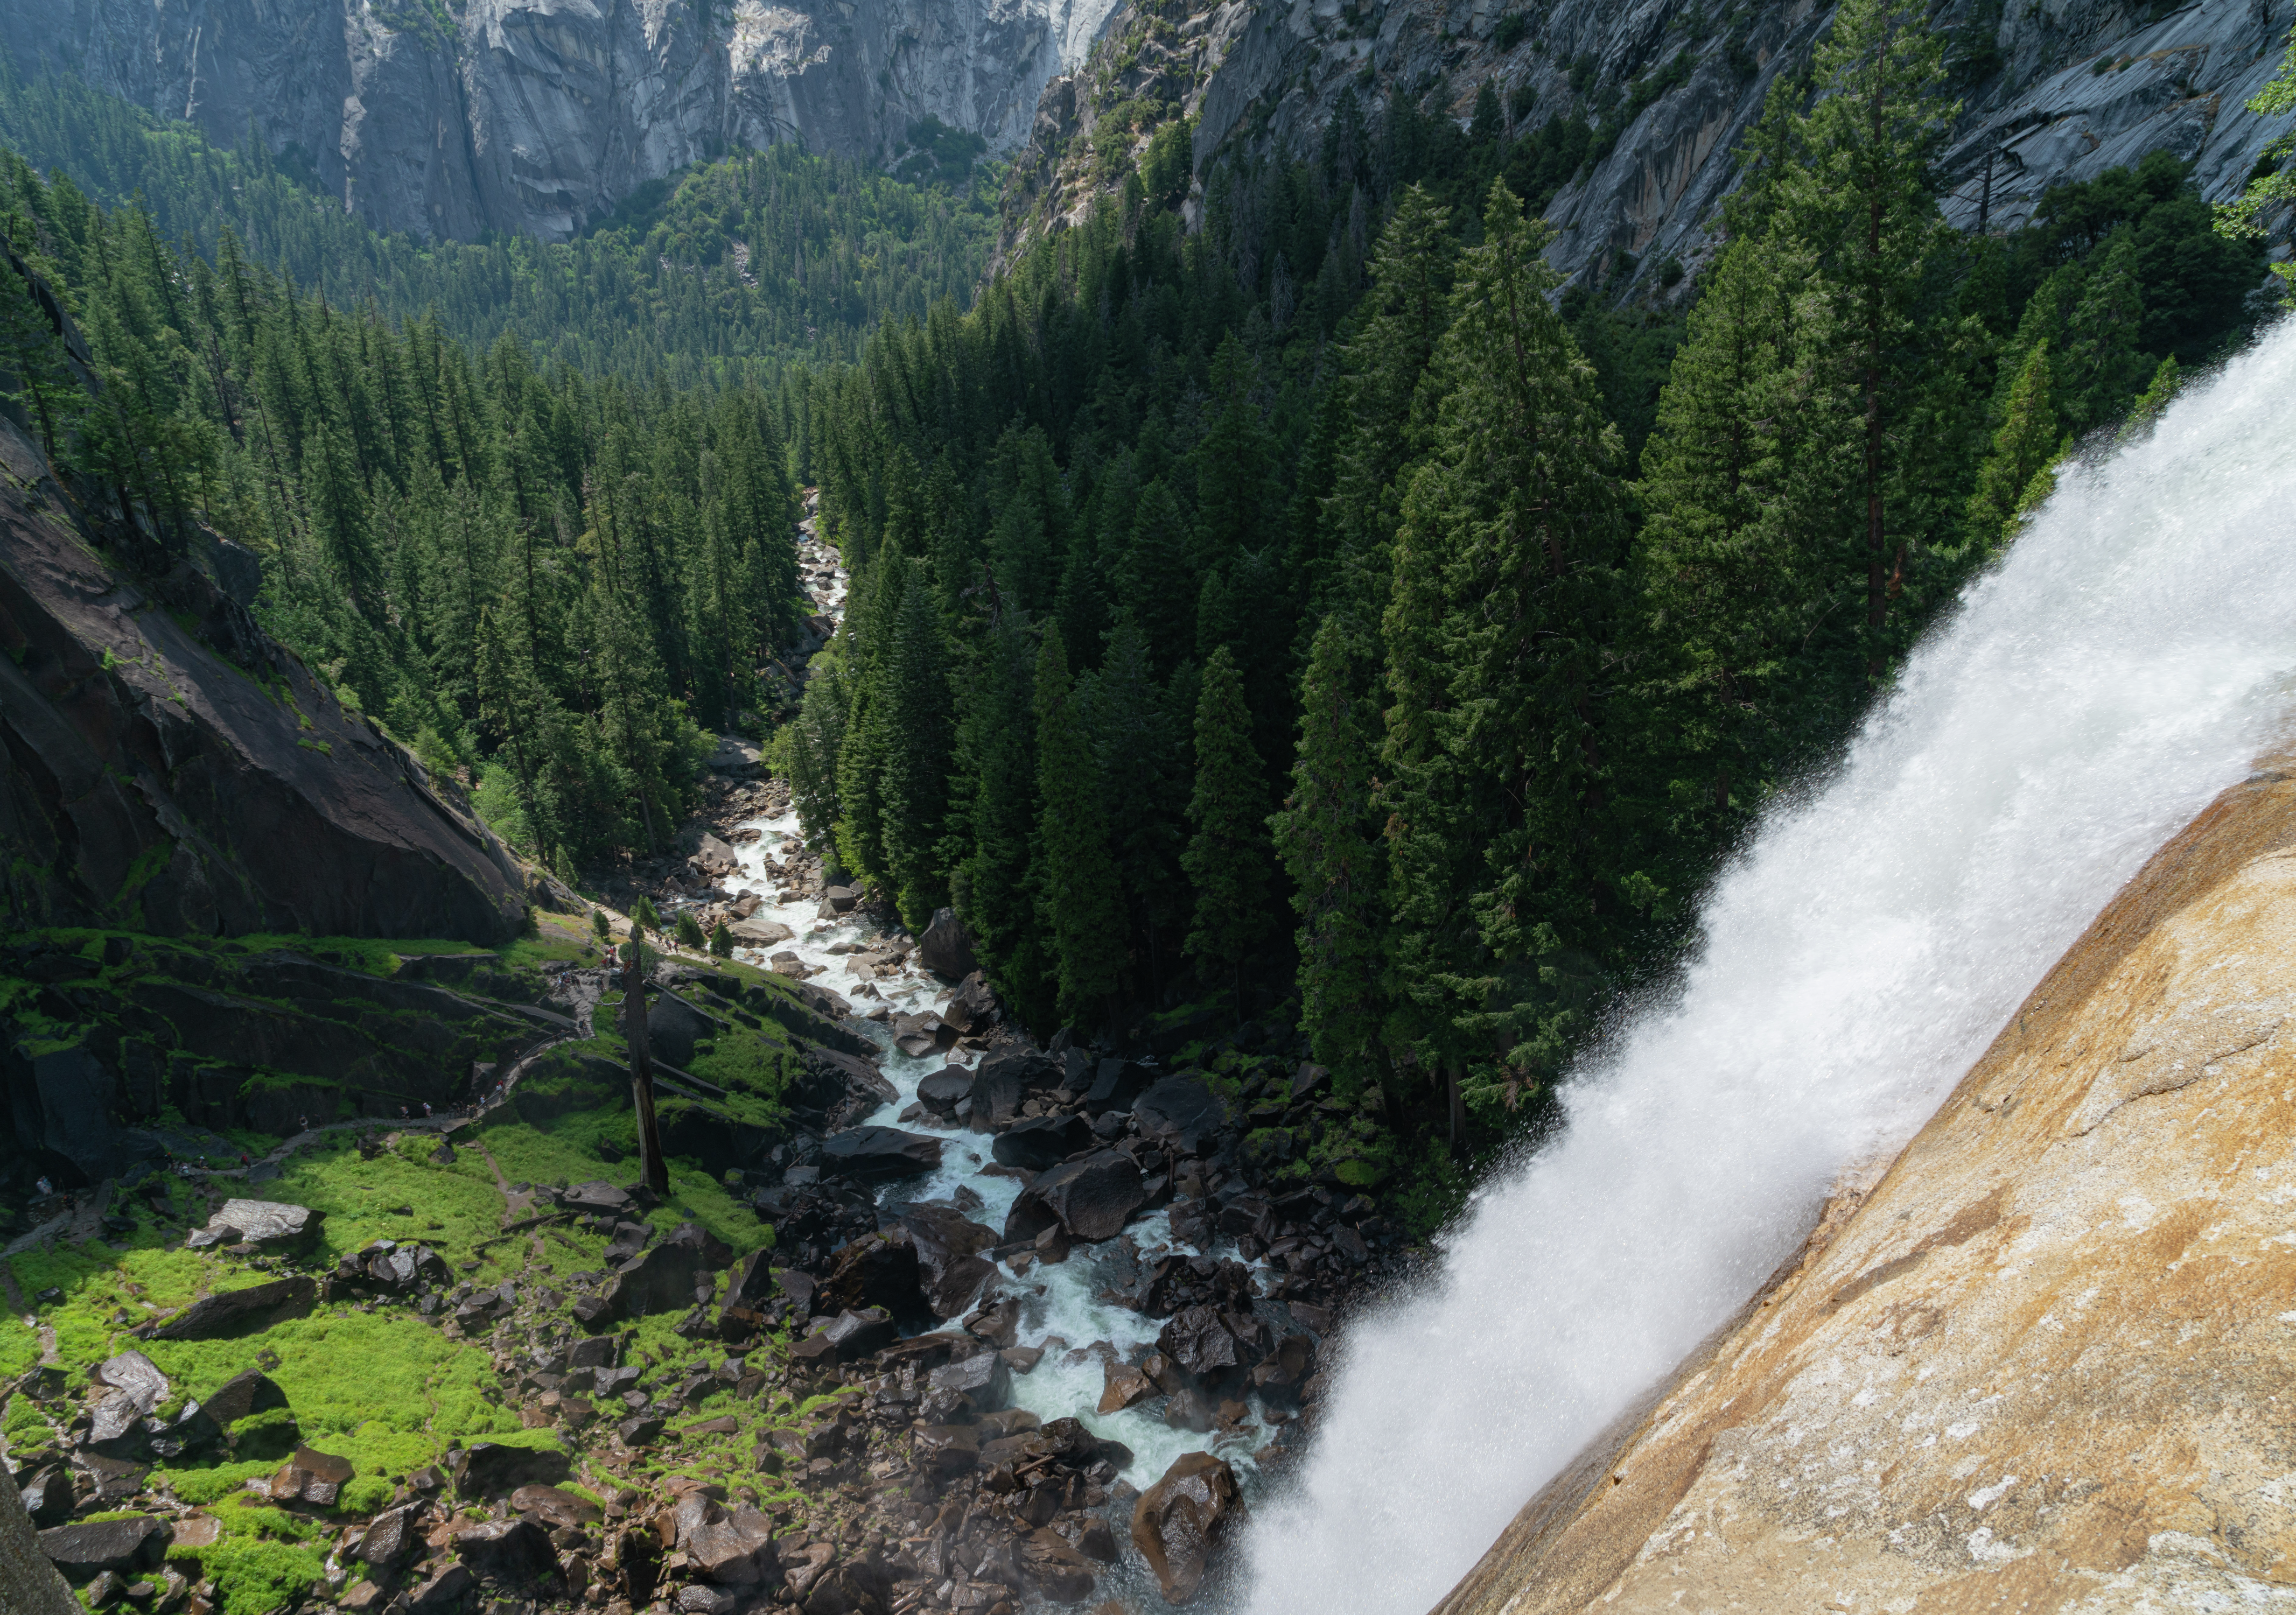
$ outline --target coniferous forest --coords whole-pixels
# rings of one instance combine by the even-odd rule
[[[1597,285],[1562,295],[1538,215],[1600,137],[1581,117],[1510,118],[1488,87],[1466,126],[1403,102],[1374,119],[1347,100],[1312,159],[1210,166],[1193,233],[1182,144],[1158,141],[1080,225],[1037,242],[975,294],[994,217],[925,164],[906,182],[780,148],[699,168],[562,248],[515,241],[428,247],[372,235],[263,152],[222,152],[67,84],[0,84],[12,274],[0,276],[5,358],[52,451],[184,542],[199,523],[263,555],[266,624],[436,770],[462,772],[511,840],[572,881],[669,841],[709,738],[765,708],[756,668],[798,626],[791,524],[807,487],[852,574],[849,611],[779,743],[814,845],[921,927],[945,905],[965,919],[993,984],[1036,1028],[1132,1026],[1186,1000],[1300,1025],[1349,1094],[1378,1085],[1397,1134],[1440,1166],[1536,1127],[1542,1095],[1622,995],[1660,979],[1704,881],[1767,802],[1826,763],[1924,627],[2008,540],[2066,454],[2132,429],[2254,320],[2262,249],[2224,234],[2172,156],[2054,191],[2025,229],[1971,238],[1944,224],[1931,168],[1955,109],[1940,44],[1890,0],[1849,0],[1805,73],[1779,82],[1686,295],[1620,307]],[[63,296],[103,385],[88,401],[26,275]]]

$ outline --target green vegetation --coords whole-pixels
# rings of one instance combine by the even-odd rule
[[[337,309],[370,309],[390,323],[432,316],[441,332],[476,351],[510,335],[532,364],[650,384],[658,374],[680,391],[699,386],[775,386],[790,361],[850,359],[879,322],[923,318],[939,300],[966,301],[984,266],[994,232],[994,174],[971,172],[980,141],[928,120],[910,130],[911,152],[891,177],[784,143],[644,184],[571,242],[546,245],[520,237],[427,243],[371,231],[320,185],[302,153],[216,148],[188,125],[160,120],[70,78],[26,81],[0,52],[0,141],[42,173],[61,172],[101,206],[120,209],[143,198],[160,241],[191,243],[214,261],[229,236],[246,260],[271,267]]]
[[[858,364],[817,381],[804,464],[853,576],[850,612],[791,732],[790,777],[809,840],[920,915],[945,893],[969,922],[993,982],[1035,1023],[1146,1029],[1184,1000],[1307,1035],[1348,1114],[1309,1141],[1250,1135],[1285,1170],[1398,1186],[1423,1221],[1457,1203],[1462,1168],[1544,1123],[1543,1096],[1620,996],[1668,967],[1700,886],[1765,805],[1828,759],[1939,609],[2013,534],[2070,438],[2141,427],[2188,366],[2242,340],[2261,253],[2217,234],[2182,165],[2166,154],[2048,193],[2029,229],[1972,241],[1943,224],[1929,165],[1951,118],[1939,42],[1901,0],[1849,0],[1806,72],[1783,81],[1746,144],[1720,250],[1685,291],[1681,265],[1660,266],[1653,301],[1613,307],[1623,255],[1558,299],[1534,215],[1689,67],[1680,48],[1628,86],[1574,68],[1575,105],[1508,119],[1488,93],[1465,127],[1404,96],[1375,121],[1343,95],[1312,160],[1219,153],[1203,176],[1203,228],[1183,230],[1158,143],[1080,226],[1035,242],[962,320],[878,333]],[[1242,812],[1255,765],[1290,795],[1267,804],[1282,877]],[[920,670],[955,717],[948,737],[915,725]]]

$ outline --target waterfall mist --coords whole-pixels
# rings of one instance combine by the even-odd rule
[[[1703,898],[1697,945],[1671,992],[1637,1006],[1609,1048],[1575,1070],[1561,1095],[1563,1127],[1536,1154],[1493,1180],[1449,1235],[1437,1275],[1353,1324],[1314,1444],[1296,1475],[1255,1513],[1239,1601],[1252,1615],[1423,1615],[1480,1556],[1525,1500],[1733,1311],[1802,1238],[1837,1173],[1902,1144],[1951,1090],[2021,1000],[2144,859],[2283,734],[2296,653],[2296,320],[2177,400],[2147,439],[2076,469],[2010,552],[1926,637],[1828,776],[1771,813]]]

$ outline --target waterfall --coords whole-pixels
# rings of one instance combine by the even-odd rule
[[[1770,812],[1703,898],[1697,943],[1671,990],[1636,1005],[1603,1053],[1580,1062],[1560,1094],[1563,1126],[1537,1153],[1491,1180],[1447,1238],[1439,1270],[1351,1326],[1315,1442],[1293,1480],[1256,1512],[1240,1600],[1251,1615],[1423,1615],[1470,1569],[1530,1495],[1731,1314],[1803,1237],[1836,1175],[1900,1146],[1951,1090],[2025,995],[2152,851],[2284,735],[2296,650],[2296,324],[2288,322],[2171,406],[2150,436],[2070,472],[2030,527],[1921,644],[1830,774]]]

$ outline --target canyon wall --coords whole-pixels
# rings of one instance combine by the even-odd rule
[[[1733,153],[1780,71],[1804,62],[1834,9],[1812,0],[1722,10],[1684,0],[1561,0],[1534,10],[1490,0],[1227,0],[1168,27],[1143,4],[1119,12],[1088,69],[1049,86],[1028,147],[1016,160],[1006,253],[1032,235],[1074,222],[1111,184],[1092,162],[1092,135],[1101,114],[1144,96],[1163,96],[1195,118],[1194,156],[1315,156],[1345,94],[1370,117],[1401,96],[1466,121],[1483,85],[1495,84],[1510,121],[1620,117],[1616,144],[1562,188],[1545,210],[1559,233],[1548,258],[1577,282],[1623,295],[1661,290],[1669,259],[1690,272],[1712,250],[1718,203],[1737,177]],[[2296,7],[2290,0],[2202,0],[2178,7],[2067,0],[1954,0],[1936,12],[1961,110],[1942,161],[1948,217],[1963,228],[2021,224],[2049,184],[2084,178],[2161,148],[2187,159],[2210,201],[2235,196],[2279,128],[2243,104],[2275,72]]]
[[[902,143],[912,123],[931,116],[1007,151],[1025,138],[1043,86],[1083,60],[1113,0],[803,0],[771,5],[743,0],[319,0],[305,5],[274,0],[0,0],[0,27],[21,70],[75,70],[94,86],[236,146],[253,130],[274,151],[308,163],[318,182],[376,227],[427,238],[513,230],[562,240],[644,182],[731,150],[791,140],[857,158],[885,158]]]
[[[2226,792],[2150,861],[2041,983],[1942,1109],[1869,1189],[1846,1185],[1802,1251],[1673,1380],[1530,1502],[1438,1615],[1722,1609],[1912,1612],[2276,1607],[2296,1597],[2296,779],[2276,765]]]

